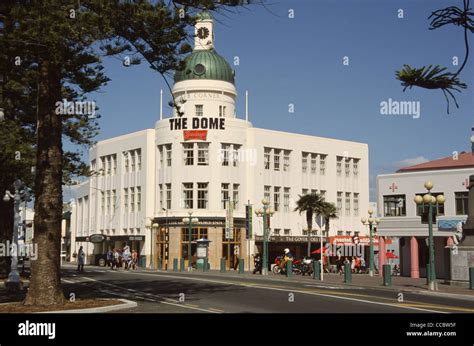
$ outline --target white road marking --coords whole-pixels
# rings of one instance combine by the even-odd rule
[[[86,277],[82,277],[83,279],[94,282],[97,282],[108,286],[135,293],[136,296],[141,299],[163,304],[171,305],[194,310],[197,310],[210,313],[221,313],[219,312],[210,310],[202,308],[194,307],[182,304],[183,303],[177,303],[173,300],[169,298],[151,294],[152,293],[143,292],[136,290],[122,287],[102,281]],[[168,301],[161,301],[148,298],[139,296],[139,294],[142,294],[150,296],[157,297]],[[122,295],[122,294],[113,293],[109,291],[111,294]]]
[[[352,290],[352,289],[356,290],[354,289],[360,290],[364,290],[364,288],[362,287],[352,287],[334,286],[316,285],[303,285],[308,287],[325,288],[332,289],[339,290],[337,289],[343,290],[348,289]]]
[[[158,274],[144,273],[133,273],[138,275],[157,276],[179,279],[189,280],[200,281],[241,286],[253,288],[265,289],[283,291],[288,292],[288,291],[319,296],[345,300],[355,301],[363,303],[379,305],[388,306],[393,307],[399,309],[406,309],[445,314],[450,312],[445,312],[427,309],[404,306],[393,304],[385,303],[353,298],[337,296],[326,294],[313,292],[299,291],[298,289],[288,288],[281,288],[261,286],[255,286],[255,284],[250,285],[243,283],[229,282],[225,281],[197,278],[180,276]]]
[[[61,280],[67,283],[75,283],[77,282],[73,281],[62,278]]]

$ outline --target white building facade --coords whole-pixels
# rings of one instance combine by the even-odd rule
[[[250,256],[261,249],[263,231],[262,220],[254,214],[252,218],[252,236],[248,237],[246,231],[246,205],[251,204],[254,210],[261,207],[261,199],[266,198],[275,212],[271,220],[270,257],[288,246],[298,256],[305,255],[307,238],[305,216],[293,211],[299,195],[316,192],[337,206],[339,218],[331,221],[330,236],[364,236],[367,230],[360,222],[361,216],[366,216],[369,204],[368,169],[368,144],[255,128],[247,119],[237,118],[235,105],[237,96],[233,71],[227,62],[214,50],[213,19],[205,13],[196,24],[195,50],[185,59],[186,65],[184,70],[176,72],[172,93],[177,109],[170,117],[158,119],[154,128],[98,142],[90,151],[91,169],[97,173],[78,188],[72,217],[73,243],[84,248],[89,256],[89,264],[111,247],[122,247],[125,243],[139,251],[145,265],[161,263],[169,267],[175,258],[188,258],[188,227],[182,220],[191,213],[200,220],[192,226],[192,240],[203,238],[210,239],[209,262],[212,269],[219,268],[220,258],[226,258],[229,267],[234,266],[238,258],[249,260]],[[227,209],[233,208],[233,232],[225,233]],[[106,240],[100,243],[90,243],[91,235],[102,234]],[[315,231],[313,241],[320,241]],[[191,254],[195,256],[195,243]],[[159,224],[157,228],[147,226]]]
[[[472,152],[462,152],[460,154],[400,169],[397,173],[380,175],[377,177],[378,211],[382,218],[377,229],[379,240],[394,238],[399,238],[401,275],[415,277],[426,277],[426,265],[428,261],[428,223],[422,223],[421,216],[421,211],[414,202],[415,195],[423,195],[428,192],[424,187],[425,181],[431,181],[434,186],[431,191],[432,195],[444,194],[446,201],[443,205],[435,205],[436,221],[433,225],[436,277],[443,279],[449,279],[451,258],[456,242],[454,238],[457,225],[467,220],[468,202],[468,190],[469,176],[474,173],[474,156]]]

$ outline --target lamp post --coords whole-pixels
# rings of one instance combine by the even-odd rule
[[[415,196],[414,201],[420,208],[420,206],[424,209],[425,205],[428,205],[428,220],[429,242],[429,271],[427,272],[428,282],[428,286],[429,290],[437,290],[436,275],[435,268],[434,251],[433,228],[432,220],[433,218],[433,206],[437,204],[444,204],[445,200],[445,196],[441,194],[436,197],[433,196],[430,191],[431,191],[433,187],[433,183],[431,181],[427,181],[424,185],[428,192],[424,196],[418,195]]]
[[[188,241],[189,239],[188,246],[188,272],[192,272],[192,256],[191,252],[192,242],[192,224],[195,223],[199,222],[199,219],[195,217],[196,218],[192,218],[192,212],[188,212],[189,217],[186,217],[182,219],[183,223],[188,223]]]
[[[151,217],[147,222],[145,226],[148,229],[150,229],[151,235],[151,239],[150,243],[151,247],[150,252],[150,269],[154,269],[154,256],[153,251],[155,243],[154,236],[154,230],[158,228],[159,226],[159,224],[157,223],[153,223],[153,219]]]
[[[269,202],[266,198],[262,199],[263,208],[255,210],[255,214],[260,217],[263,217],[263,231],[264,235],[263,240],[263,258],[262,275],[268,275],[268,235],[269,231],[267,227],[269,218],[275,213],[269,206]]]
[[[369,227],[369,237],[370,241],[369,258],[369,274],[370,276],[374,276],[375,271],[374,256],[373,235],[373,226],[375,226],[381,221],[377,218],[372,217],[373,211],[374,210],[369,209],[368,211],[369,217],[367,218],[364,217],[360,219],[363,225],[368,225]]]
[[[169,242],[169,237],[168,218],[168,209],[166,208],[162,208],[162,212],[163,210],[166,214],[165,219],[165,259],[165,270],[169,269],[168,268],[168,260]]]
[[[30,191],[21,180],[17,179],[13,184],[15,191],[14,195],[10,191],[6,190],[3,200],[5,202],[9,202],[12,198],[14,201],[14,220],[12,240],[12,246],[14,251],[12,255],[10,272],[8,276],[7,285],[8,286],[14,289],[20,289],[20,276],[18,270],[18,229],[20,222],[20,205],[22,201],[27,202],[31,201],[31,193]]]

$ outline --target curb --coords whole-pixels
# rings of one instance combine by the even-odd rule
[[[137,307],[137,303],[136,302],[125,299],[116,299],[118,300],[122,302],[123,302],[123,304],[115,305],[100,307],[83,309],[65,310],[54,311],[40,312],[36,312],[34,313],[43,314],[48,314],[53,313],[57,314],[62,313],[102,313]],[[106,300],[110,300],[108,299],[103,299]]]

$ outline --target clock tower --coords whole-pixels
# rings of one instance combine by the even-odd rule
[[[195,41],[194,50],[209,50],[214,48],[214,38],[213,25],[213,21],[212,17],[210,13],[206,11],[207,12],[202,12],[198,14],[196,23],[195,28]]]

